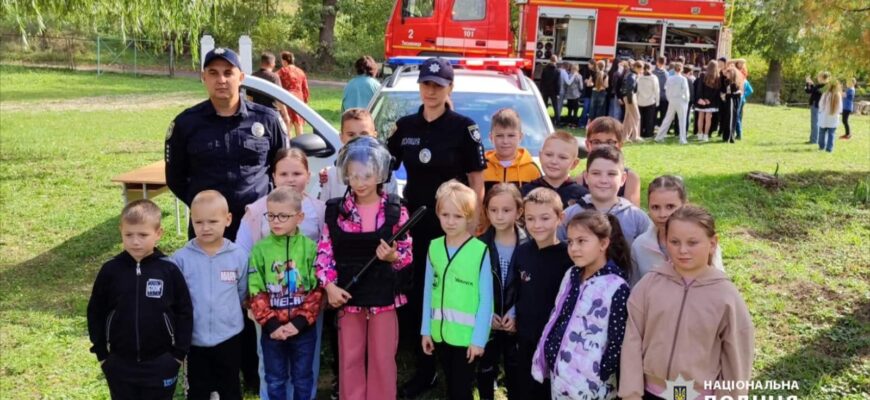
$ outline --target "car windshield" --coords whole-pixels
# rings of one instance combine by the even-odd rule
[[[537,156],[542,144],[544,137],[548,134],[544,118],[533,95],[525,94],[483,93],[454,92],[451,96],[456,112],[473,119],[479,126],[485,149],[489,150],[494,147],[489,138],[489,134],[491,126],[491,116],[499,109],[509,107],[514,109],[521,116],[524,136],[521,146],[529,150],[533,156]],[[380,94],[373,107],[372,111],[377,129],[383,139],[393,130],[394,122],[401,117],[417,112],[421,104],[419,92],[384,92]]]

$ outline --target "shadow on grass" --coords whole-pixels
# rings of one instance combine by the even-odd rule
[[[853,312],[836,319],[830,327],[819,331],[803,345],[763,369],[754,379],[758,381],[797,381],[799,385],[799,393],[786,393],[782,391],[764,391],[752,392],[756,395],[795,395],[804,396],[812,392],[815,396],[836,397],[847,393],[838,393],[836,388],[819,387],[825,377],[835,377],[854,365],[870,357],[870,309],[870,301],[865,300],[853,306]]]
[[[120,240],[118,232],[118,217],[113,217],[94,226],[89,230],[67,240],[48,251],[23,262],[8,267],[0,271],[0,309],[23,309],[55,313],[59,315],[84,315],[92,284],[99,267],[113,255],[109,253]]]

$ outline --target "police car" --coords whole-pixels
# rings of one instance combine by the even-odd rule
[[[320,186],[317,176],[318,172],[325,167],[334,165],[337,149],[341,147],[338,130],[333,127],[328,121],[302,101],[279,86],[251,75],[246,75],[241,84],[246,91],[255,91],[271,97],[284,104],[301,116],[306,123],[313,128],[313,134],[304,134],[292,139],[291,146],[303,150],[308,157],[309,169],[312,175],[307,188],[307,193],[315,197],[319,194]]]
[[[554,129],[542,97],[533,81],[520,71],[524,60],[504,58],[445,58],[454,66],[454,87],[450,97],[455,111],[474,120],[480,128],[485,149],[490,150],[494,147],[488,136],[491,126],[491,117],[498,109],[510,107],[518,113],[522,121],[523,140],[521,146],[529,150],[536,159],[544,139]],[[421,104],[418,82],[418,67],[429,57],[396,57],[388,60],[386,65],[394,70],[373,98],[368,107],[373,116],[377,130],[384,140],[392,130],[396,120],[406,115],[416,113]]]

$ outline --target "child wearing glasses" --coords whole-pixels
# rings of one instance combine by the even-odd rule
[[[291,187],[277,187],[267,196],[267,209],[265,217],[268,221],[271,234],[256,243],[250,253],[248,283],[251,311],[257,323],[262,326],[261,347],[268,397],[273,400],[287,400],[288,372],[295,400],[309,400],[315,383],[313,368],[314,359],[320,356],[316,353],[317,331],[315,327],[322,303],[323,290],[318,284],[313,264],[316,254],[316,243],[301,232],[300,225],[305,217],[302,206],[304,196]]]
[[[293,148],[283,148],[278,150],[271,166],[273,184],[275,188],[286,187],[294,189],[302,195],[301,210],[304,214],[304,218],[300,220],[299,227],[301,233],[316,243],[320,235],[320,230],[324,222],[324,202],[308,195],[305,191],[311,176],[306,155],[301,150]],[[270,223],[264,216],[267,211],[267,196],[264,196],[247,206],[236,237],[236,244],[250,252],[256,243],[270,234]],[[323,318],[319,317],[317,323],[317,344],[316,353],[319,354],[321,333],[323,329]],[[261,383],[260,398],[268,398],[265,387],[262,364],[259,369]],[[320,366],[320,358],[316,357],[312,366],[315,382],[318,378]],[[292,398],[292,386],[288,391],[287,396]],[[257,330],[257,338],[261,336],[262,332]],[[316,392],[312,392],[310,396],[315,397]]]

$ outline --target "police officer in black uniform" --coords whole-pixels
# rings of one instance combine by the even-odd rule
[[[422,105],[417,113],[403,117],[396,122],[396,128],[387,141],[388,149],[398,163],[404,163],[408,176],[404,197],[411,213],[423,205],[430,208],[426,215],[411,231],[413,242],[413,266],[414,282],[407,307],[403,307],[403,333],[411,337],[417,358],[417,370],[413,378],[401,387],[399,393],[402,397],[413,398],[435,385],[435,366],[434,357],[423,354],[419,340],[424,274],[429,243],[432,239],[444,235],[435,212],[435,192],[441,184],[451,179],[456,179],[471,187],[478,194],[478,204],[483,200],[484,187],[482,171],[486,168],[480,130],[474,121],[453,111],[450,105],[449,96],[453,88],[453,68],[445,59],[431,57],[420,66],[418,81]]]
[[[275,109],[248,102],[240,96],[240,85],[244,77],[238,56],[230,49],[216,48],[206,54],[203,66],[202,79],[210,98],[180,113],[169,126],[165,142],[166,182],[173,194],[189,206],[194,196],[202,190],[211,189],[217,190],[228,200],[233,223],[226,229],[224,236],[234,241],[246,205],[267,194],[269,189],[269,166],[277,151],[286,145],[286,130]],[[252,322],[247,317],[243,337],[242,371],[247,389],[257,389],[259,385],[255,332]],[[188,236],[193,237],[193,231],[189,227]]]

